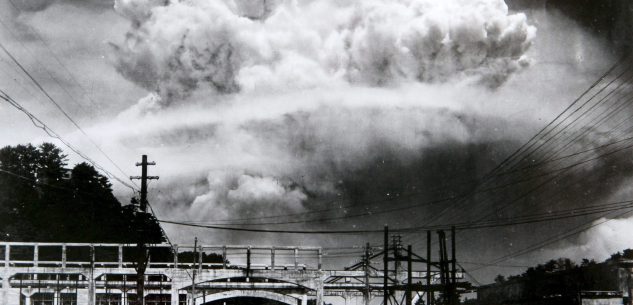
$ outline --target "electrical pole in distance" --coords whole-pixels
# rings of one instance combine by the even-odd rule
[[[130,179],[141,179],[140,205],[140,209],[143,213],[147,213],[147,180],[156,180],[160,178],[157,176],[147,176],[147,165],[156,165],[156,162],[147,162],[147,155],[142,155],[142,162],[135,164],[142,167],[142,176],[131,176]]]
[[[147,180],[156,180],[160,178],[157,176],[147,176],[147,165],[156,165],[156,162],[147,162],[147,155],[142,155],[142,162],[136,164],[136,166],[141,166],[142,170],[141,176],[131,176],[130,179],[141,179],[140,204],[139,203],[140,211],[137,219],[141,221],[137,222],[140,225],[137,246],[138,255],[137,260],[137,304],[141,305],[145,305],[144,290],[144,283],[145,273],[149,256],[147,249],[145,234],[147,233],[148,224],[147,209],[148,202],[147,199]]]

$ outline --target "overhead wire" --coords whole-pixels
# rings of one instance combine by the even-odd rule
[[[548,143],[570,127],[587,114],[606,101],[608,101],[610,96],[621,88],[625,83],[633,78],[633,74],[629,76],[626,80],[619,82],[615,89],[612,90],[578,116],[569,123],[565,125],[547,139],[544,138],[558,128],[564,122],[590,103],[593,99],[625,74],[630,71],[632,65],[627,65],[625,70],[613,79],[606,85],[603,87],[584,103],[577,108],[556,124],[547,132],[539,137],[539,140],[543,140],[538,146],[530,151],[521,159],[515,159],[517,164],[531,156]]]
[[[82,134],[93,144],[101,154],[125,176],[129,176],[123,171],[121,167],[117,164],[113,160],[87,133],[61,106],[35,78],[31,74],[12,54],[0,41],[0,48],[20,69],[32,82],[46,97],[80,132]]]
[[[480,286],[483,284],[480,281],[469,272],[468,272],[466,268],[465,268],[458,262],[456,262],[456,263],[466,275],[467,275],[474,281],[476,285]]]
[[[136,188],[118,177],[99,165],[95,161],[88,157],[73,146],[34,115],[13,99],[5,92],[0,90],[2,94],[1,98],[6,101],[15,108],[26,114],[34,125],[42,130],[48,135],[58,140],[82,158],[114,179],[135,192]],[[125,176],[129,176],[86,132],[61,106],[43,87],[7,48],[0,42],[0,48],[4,52],[62,114],[92,143],[103,156]],[[74,76],[61,61],[44,40],[36,31],[35,34],[42,43],[43,43],[59,64],[67,73],[75,84],[83,90],[84,94],[93,105],[96,103],[90,98]],[[59,82],[48,69],[44,68],[49,75],[75,103],[78,103],[72,94],[63,86]],[[164,229],[159,226],[165,239],[174,250],[174,247]],[[153,215],[157,217],[152,206],[148,204]],[[8,30],[8,27],[0,19],[1,24]],[[12,0],[9,2],[17,9]],[[9,173],[6,169],[1,172]],[[9,30],[12,36],[14,34]]]
[[[336,221],[366,216],[372,216],[399,211],[421,206],[421,204],[410,205],[401,207],[370,212],[366,212],[348,215],[339,216],[322,219],[297,220],[280,222],[244,222],[224,223],[220,222],[211,224],[216,226],[225,225],[245,225],[249,226],[258,225],[276,225],[301,224],[319,222],[319,223]],[[575,167],[581,165],[585,164],[628,149],[633,148],[633,144],[631,144],[587,159],[581,160],[571,164],[545,172],[503,185],[488,188],[477,191],[479,193],[483,193],[510,186],[527,181],[547,176],[553,174],[557,174]],[[515,199],[512,201],[518,201],[539,188],[544,184],[550,182],[555,176],[540,184],[535,188],[529,191]],[[451,197],[425,202],[425,204],[430,204],[453,200],[454,197]],[[209,224],[209,222],[189,222],[187,223],[205,224]],[[606,144],[602,146],[602,148],[610,146]]]
[[[618,106],[618,108],[614,109],[608,116],[603,118],[599,121],[600,123],[604,122],[605,119],[612,116],[612,114],[621,109],[622,107],[623,106]],[[619,127],[621,125],[620,123],[616,126]],[[613,152],[621,151],[620,150],[620,149],[617,150]],[[579,138],[578,135],[575,139]],[[605,113],[606,111],[606,110],[602,112]],[[611,133],[612,131],[608,132]],[[625,105],[627,104],[622,104]],[[625,121],[624,119],[623,121]]]
[[[275,230],[256,230],[262,232],[260,231],[270,232]],[[233,229],[244,230],[244,229],[237,228],[233,228]],[[303,231],[300,233],[304,234],[307,232]],[[328,231],[330,232],[326,232],[328,233],[332,233],[332,231]],[[357,232],[353,232],[356,233],[361,232],[359,231],[355,231]],[[313,232],[309,232],[311,233],[315,233],[315,232],[311,231]],[[322,234],[320,233],[316,233],[317,234]],[[617,150],[615,151],[619,151],[621,150]],[[227,228],[223,228],[221,229],[225,229]],[[348,233],[350,232],[345,232]],[[558,126],[560,126],[559,124]],[[381,229],[380,231],[382,231]]]
[[[543,141],[537,148],[533,149],[534,145],[537,145],[538,141],[542,140],[559,127],[564,122],[594,99],[597,95],[603,92],[607,88],[631,69],[631,65],[626,65],[624,70],[595,93],[577,108],[572,111],[563,118],[563,116],[575,106],[586,95],[592,90],[613,71],[623,63],[632,59],[627,58],[623,58],[617,62],[577,98],[551,121],[529,140],[525,144],[521,146],[521,150],[525,150],[528,152],[521,158],[516,158],[516,154],[511,157],[506,159],[507,161],[500,164],[497,168],[507,166],[506,163],[519,161],[525,159],[538,149],[549,142],[549,140]],[[563,127],[564,130],[567,127]]]
[[[63,92],[72,100],[75,105],[85,110],[85,107],[75,99],[73,95],[69,92],[67,88],[61,84],[61,83],[45,65],[41,63],[36,55],[23,43],[21,39],[19,39],[5,22],[0,17],[0,25],[5,28],[8,33],[12,36],[13,40],[18,42],[22,49],[31,56],[37,65],[39,67],[44,70],[44,71]],[[12,4],[13,6],[13,2],[9,2]]]
[[[538,139],[549,133],[547,130],[554,126],[560,126],[556,122],[575,106],[590,92],[595,88],[627,59],[623,57],[611,67],[591,85],[584,91],[561,112],[527,141],[523,143],[520,147],[515,150],[486,174],[482,177],[481,181],[474,186],[471,191],[465,193],[467,194],[473,193],[479,187],[489,182],[491,178],[493,178],[495,174],[509,163],[512,164],[517,157],[533,147]],[[430,221],[431,223],[444,215],[451,209],[457,206],[461,206],[466,200],[460,200],[449,205],[434,215]],[[595,95],[591,97],[592,99]]]
[[[528,268],[532,266],[527,265],[520,265],[500,264],[491,264],[478,262],[466,261],[460,260],[462,261],[458,261],[462,264],[470,265],[483,266],[499,267],[508,268]]]
[[[625,209],[629,207],[626,205],[615,208],[611,209],[612,208],[601,210],[594,210],[590,212],[586,211],[583,211],[579,209],[579,213],[576,214],[577,217],[591,215],[596,214],[600,214],[599,218],[600,217],[603,217],[605,215],[604,213]],[[560,219],[554,218],[550,219],[553,220],[558,220]],[[490,226],[484,226],[487,227],[493,227],[496,225],[492,225]],[[528,223],[533,221],[529,220],[525,222]],[[480,221],[483,217],[479,219],[477,220]],[[590,220],[595,222],[595,219]],[[567,217],[563,217],[563,219],[565,218]],[[464,235],[459,235],[462,236]]]
[[[0,98],[16,109],[22,112],[27,116],[34,126],[44,131],[49,136],[58,140],[59,141],[76,154],[96,168],[102,171],[109,177],[114,179],[123,185],[135,191],[135,187],[124,181],[100,165],[95,161],[80,151],[57,133],[41,120],[19,103],[12,98],[4,91],[0,88]]]
[[[572,114],[576,112],[583,107],[587,105],[587,103],[591,101],[591,99],[589,99],[578,108],[571,112],[573,113],[564,117],[562,121],[554,125],[554,127],[548,131],[547,131],[538,139],[545,140],[536,149],[542,148],[544,144],[547,143],[559,133],[556,133],[547,139],[545,139],[545,135],[550,134],[555,128],[560,127],[562,122],[571,117]],[[599,92],[601,92],[606,88],[611,85],[614,81],[623,75],[621,72],[617,77],[613,79],[604,87],[600,88]],[[569,127],[571,123],[562,127],[561,130],[563,130]],[[624,72],[626,72],[631,68],[628,65]],[[528,155],[532,153],[536,150],[532,149],[534,150],[528,151]],[[595,94],[590,97],[592,98],[598,96]],[[606,94],[609,95],[615,91],[612,91]],[[590,107],[590,109],[594,109],[594,107]],[[525,156],[520,159],[525,159]],[[584,116],[587,112],[583,113]],[[531,147],[526,148],[529,150]],[[514,164],[520,164],[519,162]],[[561,115],[557,117],[562,117]]]
[[[203,222],[195,222],[201,224],[230,225],[237,225],[242,224],[249,225],[253,225],[257,224],[262,225],[299,223],[303,223],[306,221],[277,222],[255,223],[234,223],[226,224],[220,222],[231,222],[247,220],[263,219],[285,217],[309,214],[309,213],[296,213],[276,215],[266,215],[259,217],[238,218],[224,219],[214,219]],[[627,141],[633,140],[633,136],[628,138],[622,139],[617,141],[608,143],[564,156],[559,157],[555,159],[548,160],[530,165],[517,170],[519,170],[538,167],[550,162],[567,158],[594,151]],[[438,203],[454,199],[454,197],[447,198],[415,204],[397,208],[378,211],[372,211],[357,215],[360,216],[373,216],[378,214],[387,213],[404,210],[406,209],[419,207],[428,204]],[[326,209],[324,210],[318,210],[312,212],[331,212],[331,209]],[[357,217],[356,215],[350,215],[346,218],[352,218]],[[325,220],[315,220],[318,221],[323,221],[332,220],[332,217]],[[505,172],[499,174],[510,174]],[[377,199],[371,202],[378,202]],[[628,146],[625,148],[629,148],[632,146]]]
[[[72,119],[73,118],[68,117],[69,120],[74,123],[79,130],[87,136],[83,130],[77,125],[76,124]],[[52,99],[47,93],[45,93],[49,98],[49,99],[53,100]],[[63,111],[64,110],[60,108],[61,111],[66,115],[68,115]],[[38,85],[40,84],[37,84],[40,89],[43,90],[43,88],[40,88],[42,87]],[[57,105],[59,109],[59,105],[53,101],[53,103]],[[112,160],[108,158],[113,164],[115,163]],[[30,76],[32,80],[33,79],[36,82],[30,75],[29,74],[29,78]],[[28,76],[28,73],[28,72],[25,71],[25,74],[26,72]],[[4,50],[4,46],[3,48],[0,44],[0,48],[1,46]],[[93,144],[97,144],[95,143],[93,142]],[[24,68],[22,67],[21,67],[22,69]],[[44,129],[45,131],[47,130],[45,129]],[[379,231],[382,232],[382,230]],[[152,211],[153,213],[153,208]],[[101,150],[100,148],[99,150]],[[150,207],[151,209],[151,206]]]
[[[534,143],[527,145],[529,143],[538,137],[539,133],[544,133],[539,139],[544,139],[544,135],[551,133],[553,129],[546,131],[548,127],[553,125],[556,127],[561,126],[560,122],[557,124],[553,124],[557,119],[563,117],[564,113],[572,109],[572,106],[582,99],[580,98],[587,94],[594,88],[613,71],[619,64],[619,62],[614,65],[600,78],[588,89],[578,98],[569,106],[553,120],[548,123],[541,131],[534,136],[520,148],[503,162],[498,165],[492,172],[499,171],[503,168],[505,163],[509,164],[513,163],[517,156],[520,156],[519,151],[528,151],[532,146],[533,148]],[[599,89],[599,93],[603,91],[616,80],[625,73],[620,73],[617,77],[613,79],[605,86]],[[593,98],[598,94],[594,94],[588,101],[582,104],[584,107]],[[610,91],[610,92],[606,94],[611,95],[614,90]],[[571,116],[569,115],[562,120],[568,119]],[[447,211],[448,207],[441,212],[444,213]],[[571,112],[574,113],[580,110],[577,109]],[[630,68],[631,67],[626,67],[625,72]],[[518,157],[521,159],[525,159],[525,157]],[[482,185],[488,181],[484,181],[485,182],[478,185]],[[489,177],[494,177],[493,175],[489,175]],[[436,216],[435,219],[440,218]],[[494,212],[488,213],[493,214]],[[583,115],[587,113],[586,111]],[[522,197],[520,195],[519,199]],[[590,108],[594,109],[595,107]]]
[[[335,218],[345,219],[349,217],[355,217],[370,216],[383,213],[383,211],[368,211],[363,213],[352,215],[346,215],[333,218],[329,217],[328,221],[336,220]],[[327,212],[332,210],[330,209],[323,209],[325,210],[311,211],[304,213],[298,213],[279,215],[273,215],[261,217],[255,217],[259,219],[266,218],[277,218],[287,216],[292,216],[305,215],[310,213],[321,212]],[[252,218],[240,218],[242,219],[218,220],[214,221],[230,221],[243,220],[254,219]],[[390,209],[384,212],[391,212],[409,208],[408,206],[403,208]],[[279,222],[282,223],[300,223],[307,222],[304,220],[298,220],[291,222]],[[309,220],[308,222],[318,222],[323,220]],[[552,162],[552,160],[547,160],[541,163],[547,163]],[[443,202],[445,200],[440,200],[437,202],[430,202],[433,203]],[[576,156],[579,153],[575,153],[570,156]],[[454,199],[457,197],[453,197],[446,200]],[[559,160],[563,158],[555,158],[555,160]],[[418,205],[414,205],[410,207],[415,207]],[[267,224],[275,224],[273,223],[264,223]],[[596,97],[595,93],[592,97]],[[588,151],[595,150],[593,149],[587,150]],[[507,172],[503,172],[505,173],[500,174],[507,174]],[[610,84],[614,81],[612,80],[609,84]],[[595,108],[594,106],[589,109]],[[610,143],[605,146],[611,145]],[[609,95],[614,92],[610,92]],[[606,99],[602,99],[603,102]],[[598,147],[594,149],[601,148]],[[532,167],[529,166],[525,168]],[[600,89],[604,90],[605,88]],[[569,118],[569,116],[566,118],[565,119]],[[583,106],[587,104],[585,103]]]
[[[280,215],[265,216],[262,218],[271,218],[287,216],[295,216],[318,212],[324,212],[331,211],[331,209],[325,209],[321,210],[315,211],[310,211],[306,213],[296,213],[292,214]],[[373,215],[378,214],[375,212],[369,211],[368,212],[360,214],[357,215],[359,216],[369,215]],[[238,220],[245,220],[252,219],[254,218],[245,218],[241,219]],[[507,172],[503,172],[498,175],[503,175],[507,174]],[[455,199],[460,197],[458,196],[454,197],[450,199]],[[232,219],[232,221],[235,221],[239,219],[237,219]],[[543,163],[551,162],[549,160]],[[557,158],[555,159],[559,160],[562,158]],[[258,217],[256,218],[260,219],[263,217]],[[597,95],[593,94],[595,95],[591,97],[595,97]],[[612,84],[613,80],[609,83]],[[604,91],[604,88],[600,89]],[[532,166],[529,166],[525,168],[528,168]],[[296,221],[299,222],[304,222],[302,221]],[[609,94],[610,94],[614,92],[610,92]],[[575,155],[577,154],[571,154],[573,155],[571,156]],[[441,200],[440,202],[441,202],[445,200]],[[223,221],[221,220],[216,220],[219,221]],[[582,105],[586,105],[586,103]],[[399,210],[401,209],[397,209],[395,210]],[[590,108],[593,109],[594,107]],[[354,217],[356,216],[355,214]]]
[[[591,158],[584,160],[578,161],[577,163],[557,169],[564,172],[565,171],[573,166],[581,165],[592,161],[598,160],[604,157],[609,156],[615,153],[620,152],[631,147],[632,146],[627,146],[622,148],[621,148],[605,153],[593,158]],[[491,213],[488,213],[488,216],[493,214],[493,212],[489,212]],[[524,196],[520,196],[519,199],[523,197],[524,199]],[[507,202],[505,206],[509,205]]]
[[[440,226],[419,226],[399,228],[393,228],[389,231],[396,232],[413,232],[440,229],[447,229],[454,227],[459,231],[498,227],[503,226],[512,226],[540,222],[566,219],[626,209],[633,208],[633,200],[628,200],[604,204],[599,206],[591,206],[583,208],[577,208],[540,214],[527,215],[511,218],[505,221],[475,223],[467,222],[461,223],[447,224]],[[221,230],[252,232],[263,233],[296,234],[352,234],[383,233],[384,229],[364,230],[278,230],[220,226],[199,224],[158,219],[158,221],[164,223],[192,227]]]
[[[172,242],[163,226],[161,226],[159,221],[159,227],[163,236],[165,240],[169,245],[171,249],[173,254],[176,256],[178,255],[178,251],[176,246]],[[153,215],[157,220],[159,219],[159,215],[157,213],[154,209],[151,203],[150,203],[148,199],[146,203],[149,208],[151,215]],[[193,276],[186,268],[185,270],[186,272],[189,277],[189,278],[193,280]],[[226,257],[223,258],[226,259]]]
[[[543,159],[547,160],[555,157],[559,154],[564,151],[581,138],[587,135],[590,131],[595,130],[602,126],[607,120],[611,118],[620,112],[626,106],[630,106],[630,103],[633,99],[629,94],[629,99],[625,99],[618,106],[610,111],[607,115],[600,118],[598,118],[610,109],[607,108],[593,120],[598,119],[598,122],[590,122],[589,127],[583,128],[582,132],[578,133],[575,137],[570,140],[561,147],[557,149],[553,149],[549,154],[544,155]]]
[[[74,85],[80,89],[92,106],[97,107],[97,104],[88,93],[84,86],[80,84],[75,76],[62,61],[56,53],[52,49],[49,44],[35,28],[29,27],[26,29],[38,39],[44,45],[48,52],[58,64],[65,72],[70,78]],[[16,5],[13,0],[9,0],[9,2],[17,11],[21,11]],[[15,36],[12,31],[9,30],[7,26],[5,26],[10,33],[15,39]],[[68,92],[67,93],[72,99],[76,101],[73,95]],[[21,42],[19,43],[23,45],[20,40],[16,38],[15,40]],[[60,83],[60,87],[65,88],[61,84]],[[24,46],[25,50],[27,48]],[[54,79],[52,75],[50,76]]]
[[[587,230],[598,226],[613,220],[617,218],[623,217],[633,212],[633,209],[629,209],[629,210],[612,216],[601,221],[594,220],[590,225],[584,223],[569,230],[557,236],[551,237],[539,242],[524,248],[497,258],[486,264],[488,266],[484,266],[471,270],[472,272],[480,270],[510,259],[518,257],[532,252],[554,243],[578,234]]]

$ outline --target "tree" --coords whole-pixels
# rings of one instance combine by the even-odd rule
[[[66,155],[53,144],[45,143],[36,147],[30,144],[4,147],[0,151],[0,239],[16,241],[83,242],[136,242],[139,231],[146,235],[151,242],[158,243],[164,241],[158,222],[153,216],[138,212],[130,205],[123,207],[112,193],[112,186],[108,178],[102,175],[90,164],[82,163],[75,165],[70,172],[70,179],[66,179],[68,173]]]
[[[43,147],[47,154],[46,157],[42,157],[42,152],[37,148],[29,144],[12,147],[5,147],[0,150],[0,169],[5,170],[0,177],[0,219],[2,219],[2,235],[9,240],[16,240],[23,236],[33,237],[37,231],[37,224],[42,222],[38,219],[39,208],[43,202],[43,191],[48,182],[55,182],[54,168],[56,164],[63,163],[64,156],[60,155],[57,161],[53,156],[53,151],[49,146]],[[52,175],[51,179],[46,175]]]
[[[127,236],[120,239],[128,243],[135,243],[141,241],[148,243],[159,243],[164,241],[164,236],[157,220],[153,215],[146,213],[139,212],[138,206],[134,204],[126,205],[122,210],[122,220],[123,224],[126,228]]]

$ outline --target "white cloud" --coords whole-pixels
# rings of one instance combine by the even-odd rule
[[[534,38],[535,28],[528,24],[524,14],[509,14],[506,4],[499,0],[463,1],[459,0],[438,2],[425,0],[340,2],[334,1],[306,2],[284,1],[264,7],[229,1],[185,1],[156,6],[156,2],[120,0],[115,7],[138,25],[131,30],[126,43],[115,47],[118,57],[116,66],[122,74],[145,88],[158,91],[167,103],[187,97],[191,92],[200,88],[222,93],[231,93],[265,87],[271,90],[306,89],[337,81],[381,86],[406,81],[440,82],[456,78],[468,78],[496,88],[512,73],[527,63],[522,57]]]

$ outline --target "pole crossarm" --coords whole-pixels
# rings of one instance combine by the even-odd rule
[[[325,285],[330,288],[348,289],[356,289],[364,295],[365,305],[369,305],[370,296],[378,296],[377,292],[381,290],[382,305],[411,305],[415,302],[414,297],[419,301],[422,293],[426,296],[425,305],[455,305],[459,303],[459,295],[472,289],[471,283],[463,281],[464,277],[464,270],[457,271],[455,227],[451,227],[449,243],[446,232],[442,230],[437,231],[439,246],[439,256],[434,261],[431,257],[432,252],[431,231],[427,231],[427,237],[426,258],[413,252],[410,244],[405,248],[399,235],[389,236],[389,228],[385,225],[384,232],[384,244],[380,252],[370,254],[368,244],[362,261],[344,269],[362,273],[357,275],[349,275],[337,274],[326,280]],[[377,267],[371,266],[371,258],[377,258],[382,256],[382,266]],[[420,264],[425,265],[427,271],[416,271]]]
[[[159,176],[147,176],[146,179],[151,180],[158,180],[159,178]],[[135,180],[139,180],[143,179],[142,176],[130,176],[130,179]]]
[[[145,277],[145,272],[148,266],[149,254],[146,241],[145,232],[141,232],[138,237],[137,250],[138,251],[137,256],[137,292],[138,297],[137,302],[140,305],[145,305],[144,285]],[[147,155],[142,155],[142,161],[135,164],[142,167],[141,176],[134,176],[129,179],[141,179],[140,201],[139,206],[141,214],[147,214],[147,207],[148,203],[147,196],[148,191],[147,180],[156,180],[160,178],[157,176],[148,176],[148,172],[147,167],[150,165],[156,165],[156,162],[147,162]],[[145,227],[140,228],[145,230]]]

